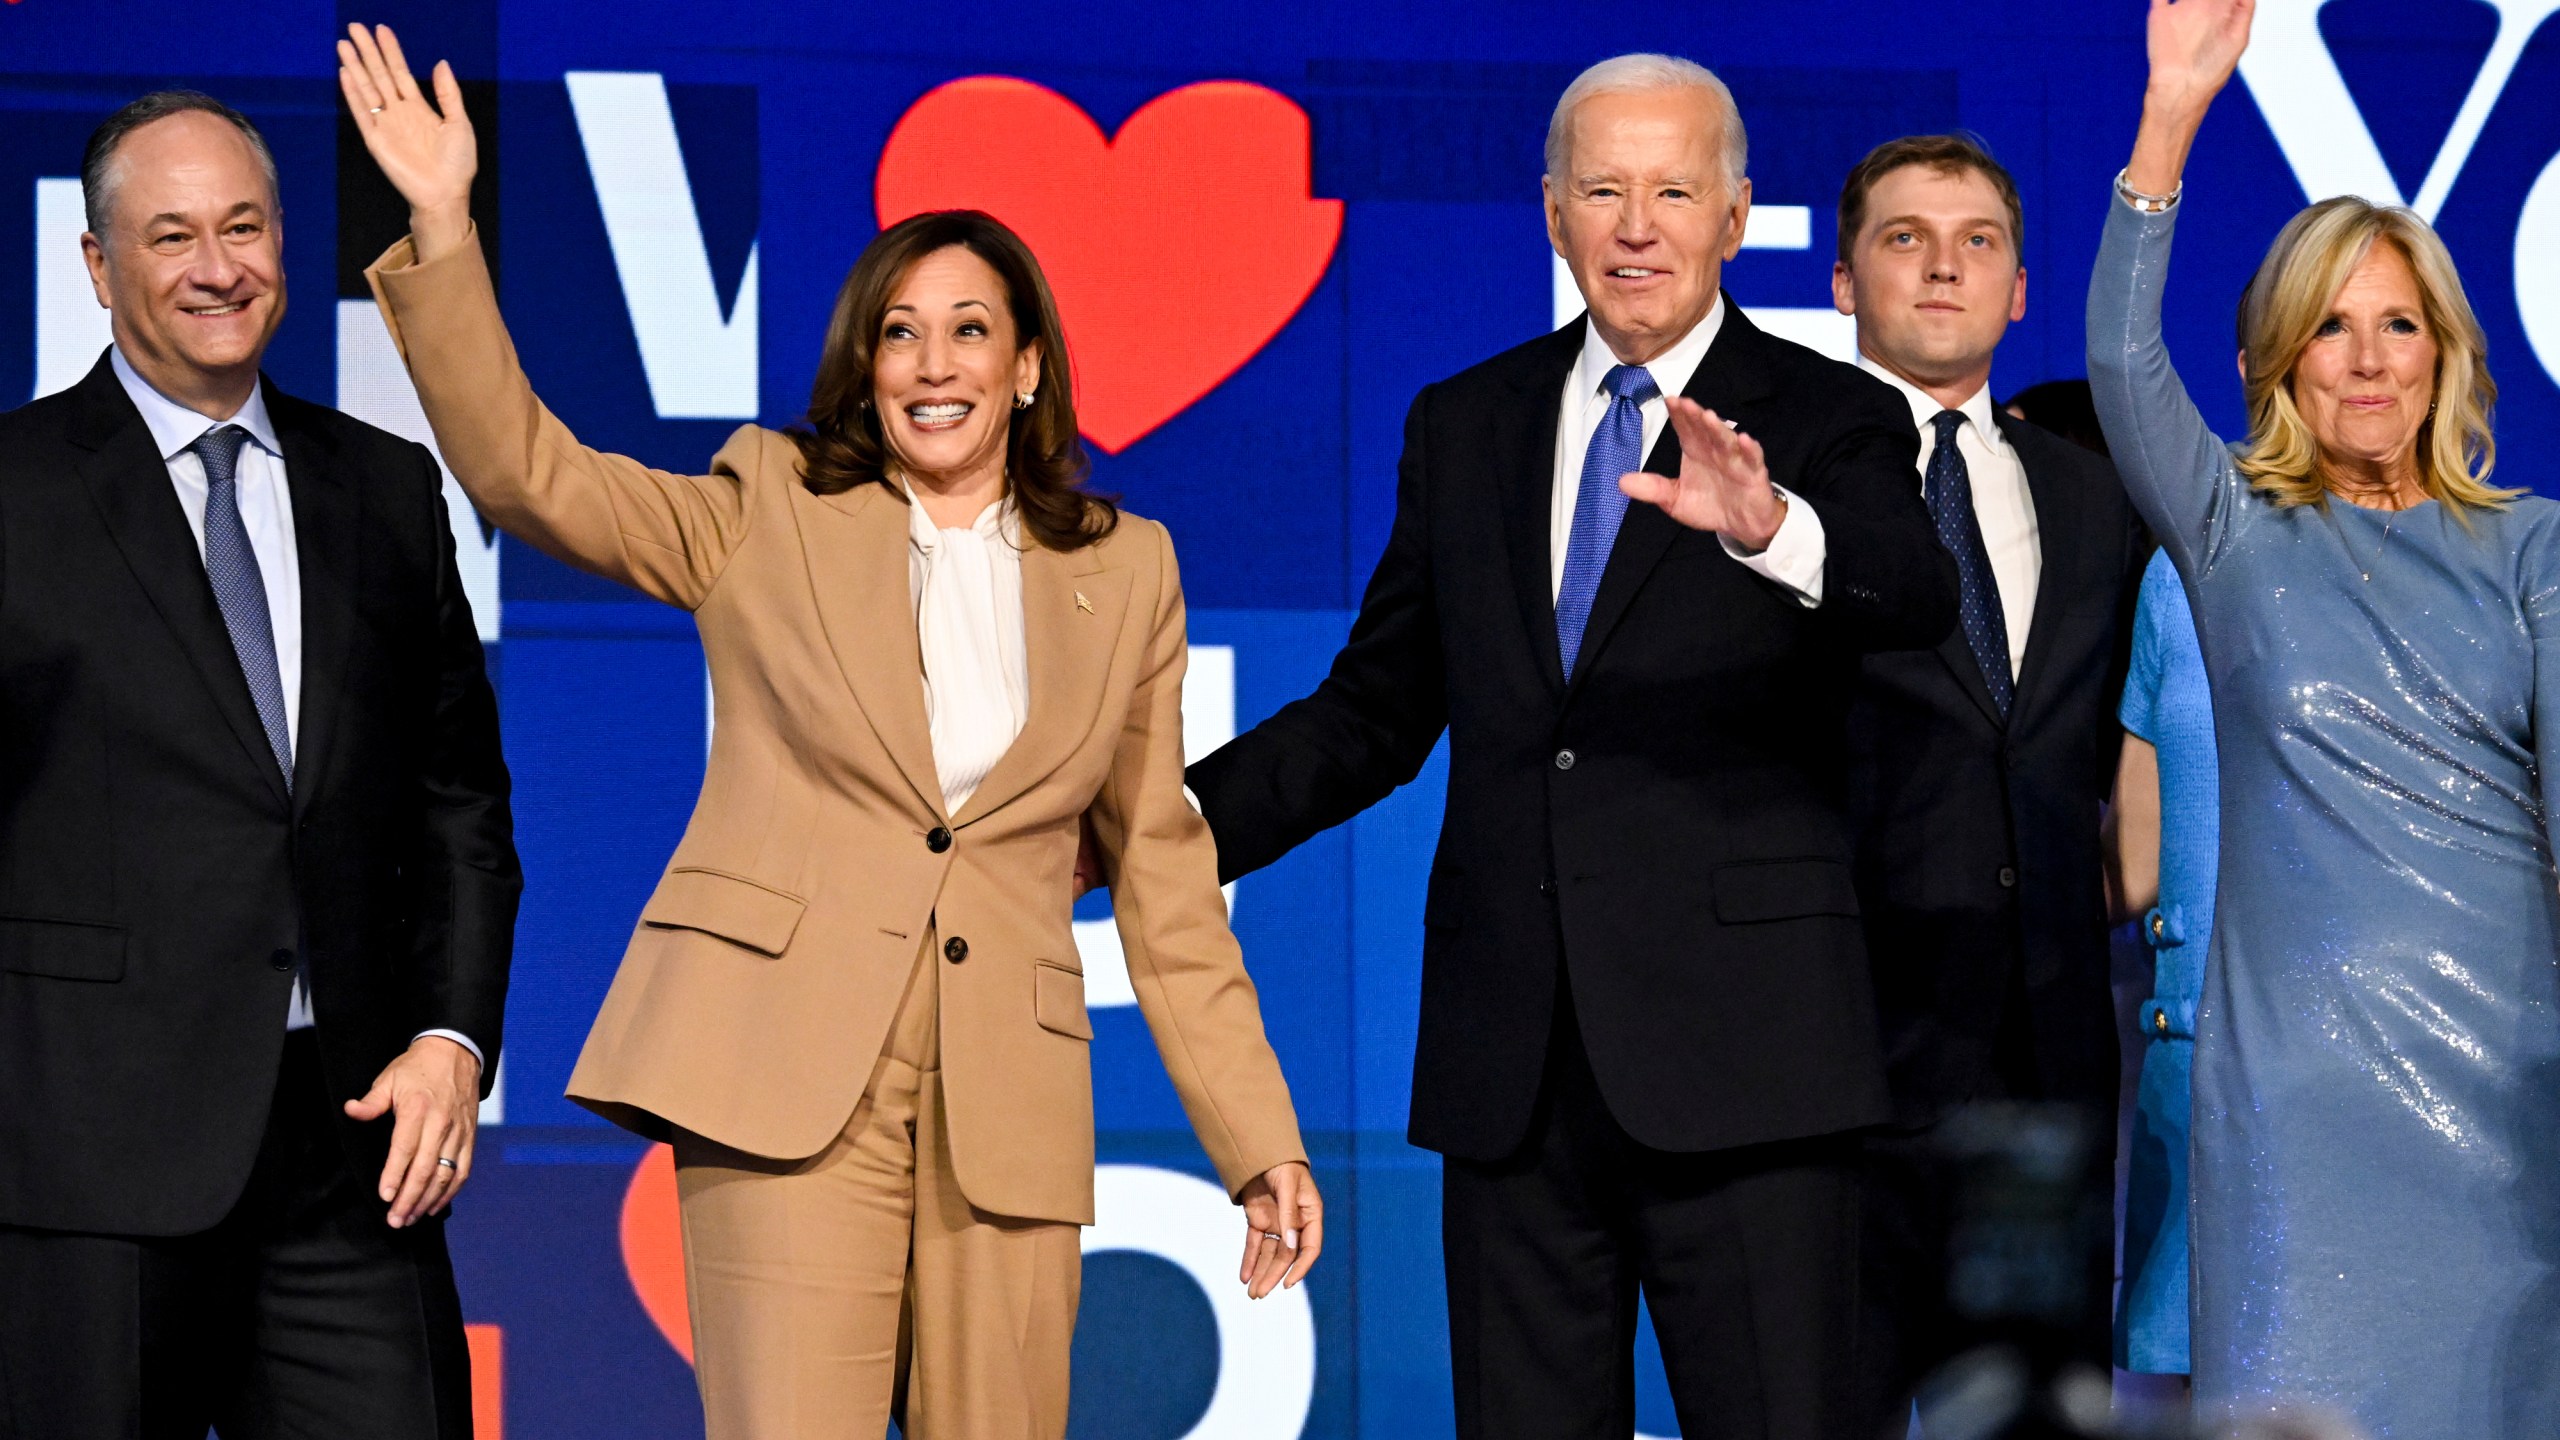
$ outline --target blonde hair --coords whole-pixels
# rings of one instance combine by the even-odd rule
[[[2380,207],[2358,197],[2341,195],[2301,210],[2281,231],[2244,292],[2239,319],[2251,435],[2236,466],[2281,507],[2324,503],[2328,492],[2320,449],[2296,405],[2292,385],[2298,360],[2333,313],[2334,299],[2377,242],[2391,245],[2407,260],[2418,283],[2424,321],[2438,348],[2432,405],[2417,434],[2416,458],[2424,491],[2459,516],[2469,508],[2501,506],[2524,492],[2488,484],[2496,459],[2491,419],[2497,390],[2486,364],[2486,341],[2450,254],[2431,227],[2407,207]]]

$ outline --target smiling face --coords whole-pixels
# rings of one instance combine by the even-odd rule
[[[1919,388],[1969,396],[1987,382],[1993,355],[2008,325],[2024,315],[2026,282],[2001,194],[1988,177],[1970,169],[1949,171],[1915,163],[1892,170],[1877,179],[1867,193],[1864,222],[1849,248],[1850,259],[1835,266],[1833,284],[1836,308],[1855,317],[1861,352]]]
[[[2329,313],[2295,363],[2290,382],[2295,405],[2326,461],[2411,481],[2417,479],[2416,443],[2433,395],[2439,350],[2425,313],[2419,282],[2406,256],[2393,243],[2376,242],[2336,295]]]
[[[1551,244],[1571,269],[1598,333],[1622,362],[1648,362],[1688,333],[1713,308],[1723,263],[1740,248],[1749,209],[1749,182],[1728,187],[1721,160],[1723,116],[1713,94],[1695,86],[1592,95],[1574,107],[1563,174],[1545,177],[1545,201]]]
[[[266,171],[246,139],[228,120],[193,110],[154,121],[130,133],[115,150],[105,234],[84,234],[82,242],[98,298],[109,310],[118,347],[147,381],[180,403],[220,408],[213,418],[228,418],[254,387],[261,356],[286,311],[277,204]]]
[[[948,486],[1001,476],[1006,462],[1010,420],[1016,395],[1035,391],[1039,381],[1039,345],[1021,345],[1002,281],[996,270],[972,251],[957,245],[935,250],[915,263],[896,289],[882,319],[873,360],[873,401],[887,446],[899,465],[924,482]]]

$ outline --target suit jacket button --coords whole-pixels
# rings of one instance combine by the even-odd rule
[[[291,972],[296,966],[295,952],[288,948],[277,948],[270,954],[269,961],[271,968],[279,972]]]
[[[2164,1010],[2154,1010],[2154,1026],[2156,1033],[2165,1035],[2169,1032],[2170,1024]]]
[[[930,830],[925,838],[929,851],[936,854],[947,852],[951,847],[953,840],[951,833],[947,828],[937,826]]]
[[[970,950],[965,939],[957,936],[947,939],[943,948],[947,961],[956,964],[965,961]]]
[[[1569,770],[1573,768],[1577,760],[1575,753],[1570,748],[1557,750],[1553,760],[1555,767],[1560,770]]]
[[[1556,894],[1556,884],[1552,878],[1545,878],[1540,881],[1538,887],[1541,896],[1552,897]]]
[[[2163,939],[2165,935],[2165,918],[2159,911],[2154,910],[2150,917],[2149,930],[2151,938],[2156,941]]]
[[[2017,883],[2017,872],[2013,867],[2003,866],[1997,871],[1997,878],[1999,885],[2003,888],[2014,888]]]

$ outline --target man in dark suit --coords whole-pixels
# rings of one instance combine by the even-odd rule
[[[274,162],[249,121],[202,95],[164,91],[120,110],[93,136],[84,166],[88,258],[115,344],[79,385],[0,417],[0,1124],[0,1431],[9,1440],[147,1440],[316,1435],[452,1440],[471,1432],[466,1340],[439,1217],[469,1172],[476,1104],[496,1059],[520,878],[492,695],[456,569],[435,460],[422,448],[274,390],[257,368],[285,303]]]
[[[1952,624],[1955,580],[1919,501],[1908,420],[1880,383],[1758,330],[1718,289],[1748,217],[1744,132],[1723,84],[1690,62],[1643,54],[1602,62],[1567,88],[1550,128],[1545,189],[1550,233],[1590,307],[1586,319],[1425,389],[1410,409],[1393,530],[1348,643],[1321,686],[1191,769],[1227,877],[1256,869],[1411,779],[1446,729],[1451,745],[1446,814],[1428,893],[1411,1140],[1444,1156],[1444,1240],[1459,1435],[1623,1440],[1633,1427],[1633,1330],[1639,1291],[1651,1306],[1684,1436],[1789,1439],[1844,1434],[1858,1231],[1855,1131],[1888,1113],[1851,873],[1843,734],[1860,651],[1933,644]]]
[[[2005,1325],[2011,1337],[2040,1335],[2104,1373],[2109,1350],[2114,1114],[2118,1080],[2099,827],[2121,732],[2113,716],[2128,664],[2133,604],[2147,547],[2107,461],[1995,409],[1987,389],[1996,345],[2026,304],[2019,201],[2011,176],[1970,138],[1927,135],[1882,145],[1851,173],[1840,198],[1835,302],[1856,318],[1861,366],[1895,388],[1922,446],[1924,493],[1962,582],[1961,624],[1933,650],[1868,657],[1850,727],[1859,888],[1885,1041],[1895,1124],[1870,1139],[1867,1256],[1862,1289],[1865,1402],[1882,1434],[1902,1435],[1913,1386],[1938,1364]],[[2078,1208],[2066,1220],[2080,1263],[2043,1302],[1951,1305],[1948,1281],[1960,1166],[1945,1151],[1945,1119],[1980,1101],[2064,1105],[2085,1144]]]

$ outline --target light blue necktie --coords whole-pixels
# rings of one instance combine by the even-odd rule
[[[249,432],[234,424],[208,431],[192,447],[201,458],[208,483],[204,528],[206,571],[250,694],[289,793],[292,787],[293,765],[290,734],[275,639],[262,573],[239,510],[236,477],[238,456]]]
[[[1571,680],[1596,593],[1629,501],[1617,481],[1642,465],[1643,419],[1640,406],[1660,394],[1651,376],[1644,368],[1621,364],[1608,371],[1601,384],[1612,400],[1589,443],[1580,477],[1561,583],[1554,608],[1563,678]]]
[[[1966,418],[1960,411],[1942,410],[1932,421],[1937,439],[1926,474],[1927,501],[1940,540],[1959,570],[1961,626],[1998,712],[2007,717],[2013,697],[2010,645],[1996,581],[1974,507],[1968,467],[1958,448],[1957,436]]]

